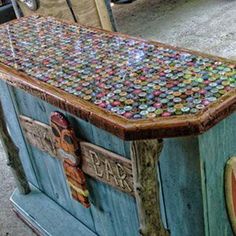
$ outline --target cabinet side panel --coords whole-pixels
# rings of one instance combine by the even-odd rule
[[[20,149],[20,157],[26,174],[27,178],[31,183],[37,187],[38,187],[38,181],[35,174],[35,169],[34,169],[30,158],[29,151],[25,142],[25,140],[21,129],[19,124],[17,112],[15,105],[14,96],[12,99],[11,92],[11,88],[6,84],[2,81],[0,79],[0,98],[2,102],[4,111],[5,117],[6,122],[13,140],[15,143]]]
[[[92,205],[90,209],[85,209],[77,202],[71,199],[65,182],[64,175],[60,162],[32,147],[33,153],[33,158],[37,167],[44,175],[40,180],[45,187],[49,182],[51,186],[51,190],[46,190],[46,193],[74,216],[99,235],[108,236],[112,235],[117,236],[121,235],[128,236],[134,236],[138,235],[139,224],[137,214],[136,205],[134,197],[119,191],[90,177],[87,177],[88,186],[90,194],[90,198]],[[130,158],[130,143],[122,140],[90,124],[67,113],[62,111],[67,117],[71,123],[78,137],[116,153],[125,157]],[[48,124],[50,113],[55,110],[60,111],[61,110],[45,102],[26,93],[18,89],[14,92],[18,102],[19,109],[21,114],[42,122]]]
[[[90,210],[86,209],[77,202],[72,199],[69,192],[66,182],[61,161],[57,160],[29,144],[31,154],[31,158],[32,162],[35,167],[37,176],[39,183],[39,189],[78,219],[90,229],[93,231],[95,230],[92,216]],[[14,89],[14,93],[17,103],[18,108],[21,115],[25,115],[29,117],[47,124],[49,124],[49,118],[51,112],[57,110],[56,108],[39,99],[32,96],[21,90]]]
[[[195,236],[204,235],[203,205],[202,200],[201,185],[200,164],[198,146],[198,141],[196,137],[188,137],[184,138],[164,139],[164,148],[160,160],[161,179],[163,191],[163,198],[165,206],[167,219],[167,224],[172,236],[189,236],[187,235]]]
[[[202,176],[205,178],[203,183],[205,206],[206,210],[205,212],[205,216],[208,226],[208,232],[205,234],[212,236],[228,236],[233,235],[229,221],[226,208],[224,188],[224,171],[225,165],[228,159],[236,155],[236,114],[234,114],[224,120],[207,132],[199,137],[200,154],[201,158],[202,166]]]

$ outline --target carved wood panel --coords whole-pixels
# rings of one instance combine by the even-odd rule
[[[124,192],[134,195],[133,182],[132,166],[131,161],[121,156],[111,152],[105,149],[84,141],[81,141],[80,143],[82,162],[82,170],[88,175],[96,179],[112,186]],[[20,116],[20,122],[23,129],[26,137],[29,143],[36,147],[44,152],[46,152],[51,156],[60,159],[60,160],[69,159],[73,161],[73,156],[65,152],[61,149],[57,149],[53,141],[53,137],[50,125],[48,125],[24,116]]]

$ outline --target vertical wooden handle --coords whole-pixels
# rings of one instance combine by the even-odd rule
[[[160,141],[156,140],[147,140],[133,141],[131,148],[131,154],[133,166],[134,188],[139,217],[140,225],[140,234],[144,236],[166,236],[170,233],[165,229],[161,219],[160,207],[159,192],[159,184],[157,176],[157,165],[163,145],[162,141]]]

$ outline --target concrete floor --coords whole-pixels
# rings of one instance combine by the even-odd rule
[[[157,0],[138,0],[131,4],[122,6],[118,5],[113,7],[117,22],[119,31],[136,36],[154,40],[172,45],[179,46],[229,58],[236,59],[236,1],[231,0],[165,0],[161,1]]]
[[[236,59],[236,1],[224,0],[166,0],[161,2],[157,0],[138,0],[133,3],[128,5],[116,5],[113,8],[119,31],[136,36],[139,36],[169,44],[196,50],[232,59]],[[13,213],[9,202],[9,198],[15,187],[15,184],[9,169],[6,165],[6,160],[0,145],[0,209],[0,236],[27,236],[34,235],[31,230],[26,227]]]

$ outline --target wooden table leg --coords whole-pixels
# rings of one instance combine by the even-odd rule
[[[26,194],[30,193],[30,188],[23,168],[19,155],[19,150],[12,140],[7,129],[6,123],[4,117],[1,101],[0,102],[0,138],[3,142],[3,146],[6,152],[8,163],[8,164],[11,168],[18,188],[21,194]]]
[[[156,140],[145,140],[133,141],[131,145],[131,154],[133,166],[134,188],[138,211],[140,224],[140,234],[144,236],[165,236],[169,235],[169,231],[165,229],[161,219],[160,207],[159,194],[159,184],[157,176],[157,165],[163,145],[163,141],[154,139]]]

